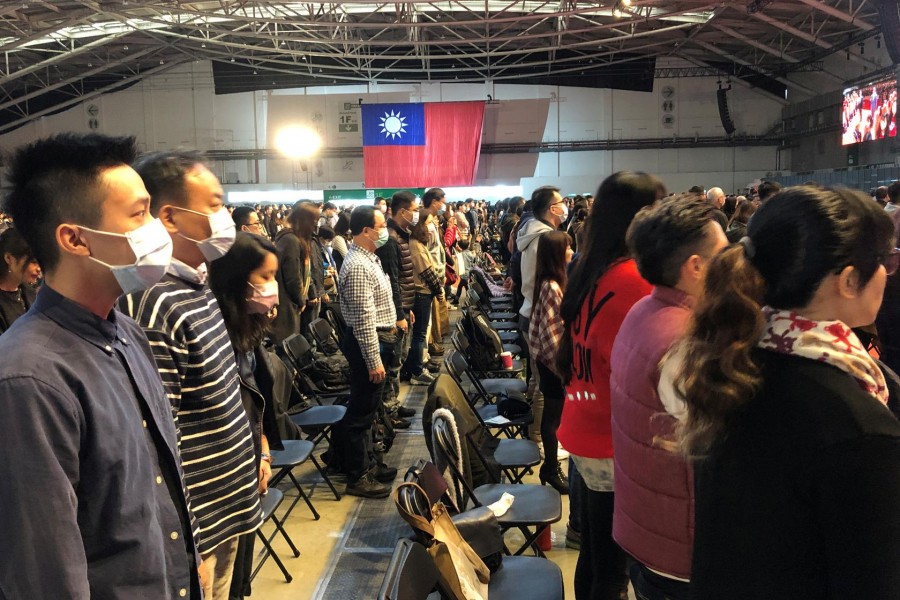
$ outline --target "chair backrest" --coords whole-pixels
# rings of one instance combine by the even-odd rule
[[[430,507],[439,501],[443,502],[452,512],[457,512],[455,505],[448,493],[449,486],[437,468],[432,462],[421,459],[411,466],[407,471],[404,477],[404,481],[418,484],[426,493],[430,511]],[[407,510],[416,514],[423,514],[415,511],[411,507]]]
[[[423,545],[412,540],[406,539],[400,539],[397,543],[382,584],[377,596],[378,600],[425,600],[438,584],[438,572],[433,560]]]
[[[295,369],[299,371],[306,371],[312,364],[312,348],[308,340],[302,334],[294,334],[284,340],[283,345],[284,351],[291,361]]]
[[[337,336],[331,323],[327,320],[323,318],[318,318],[309,323],[309,330],[316,342],[320,351],[328,355],[338,352],[340,348]]]
[[[451,422],[439,415],[434,415],[432,423],[432,438],[436,456],[444,459],[447,465],[453,481],[457,500],[457,505],[460,510],[464,510],[467,505],[467,498],[471,498],[475,506],[481,506],[471,487],[466,481],[464,475],[459,469],[459,464],[462,460],[457,450],[455,443],[457,435]]]

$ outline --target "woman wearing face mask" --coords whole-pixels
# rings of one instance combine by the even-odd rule
[[[241,400],[252,430],[257,469],[259,476],[259,493],[265,495],[272,472],[270,447],[281,447],[272,394],[273,376],[268,367],[270,355],[261,345],[270,329],[272,320],[277,312],[278,286],[275,277],[278,267],[276,248],[271,242],[259,235],[239,231],[231,249],[225,256],[210,265],[209,283],[221,310],[232,345],[240,379]],[[249,595],[249,576],[253,558],[254,533],[248,533],[240,538],[232,585],[232,595]]]
[[[0,233],[0,256],[4,260],[0,268],[4,269],[0,276],[0,334],[6,331],[16,319],[24,315],[33,303],[36,295],[34,286],[40,277],[41,271],[26,241],[16,229],[11,228]]]
[[[444,300],[443,273],[439,273],[428,247],[430,232],[434,217],[424,210],[419,210],[419,221],[412,227],[410,237],[410,251],[413,269],[413,280],[417,296],[422,295],[429,295],[433,298]],[[430,311],[423,311],[423,315],[416,315],[417,327],[414,329],[409,352],[409,359],[405,366],[409,368],[409,372],[404,374],[410,376],[410,382],[414,385],[429,385],[433,379],[428,370],[423,368],[427,325],[431,315]],[[421,316],[426,316],[424,324],[420,322]]]
[[[568,480],[557,459],[558,443],[556,432],[562,415],[565,398],[565,390],[555,366],[555,359],[558,354],[564,326],[559,313],[566,285],[566,267],[573,254],[570,235],[562,231],[550,231],[539,237],[532,314],[528,338],[530,355],[540,374],[539,381],[544,400],[544,408],[540,426],[544,455],[544,462],[540,470],[539,477],[542,484],[549,484],[561,494],[568,494]]]

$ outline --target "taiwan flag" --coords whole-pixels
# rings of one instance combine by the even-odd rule
[[[365,187],[370,188],[406,188],[448,186],[468,186],[474,184],[481,144],[485,102],[450,102],[442,103],[362,104],[362,123]]]

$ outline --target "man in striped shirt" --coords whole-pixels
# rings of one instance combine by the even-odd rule
[[[354,209],[350,218],[350,230],[354,237],[339,274],[339,290],[340,306],[348,328],[344,338],[342,350],[351,366],[351,394],[348,409],[334,440],[334,455],[341,458],[341,464],[348,477],[347,494],[372,498],[382,498],[389,495],[397,470],[386,466],[375,460],[371,448],[372,426],[385,383],[385,368],[381,349],[388,350],[388,343],[379,342],[379,333],[394,333],[397,313],[393,302],[390,282],[374,252],[388,240],[388,233],[383,213],[372,206],[361,206]]]
[[[140,157],[134,165],[151,195],[151,213],[161,219],[173,241],[173,260],[168,272],[160,282],[144,292],[123,297],[121,308],[145,329],[168,398],[172,405],[191,507],[200,527],[195,535],[208,576],[204,591],[205,600],[227,600],[239,537],[260,527],[259,482],[249,421],[242,405],[238,373],[232,347],[217,301],[206,283],[206,263],[226,253],[234,238],[234,223],[223,205],[223,190],[216,177],[203,164],[200,154],[188,152],[159,152]]]

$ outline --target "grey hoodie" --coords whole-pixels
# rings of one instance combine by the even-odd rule
[[[522,253],[521,262],[523,304],[519,312],[521,316],[531,319],[533,294],[536,272],[536,265],[538,242],[538,238],[546,232],[553,231],[552,227],[536,218],[528,221],[518,233],[516,242],[518,250]]]

